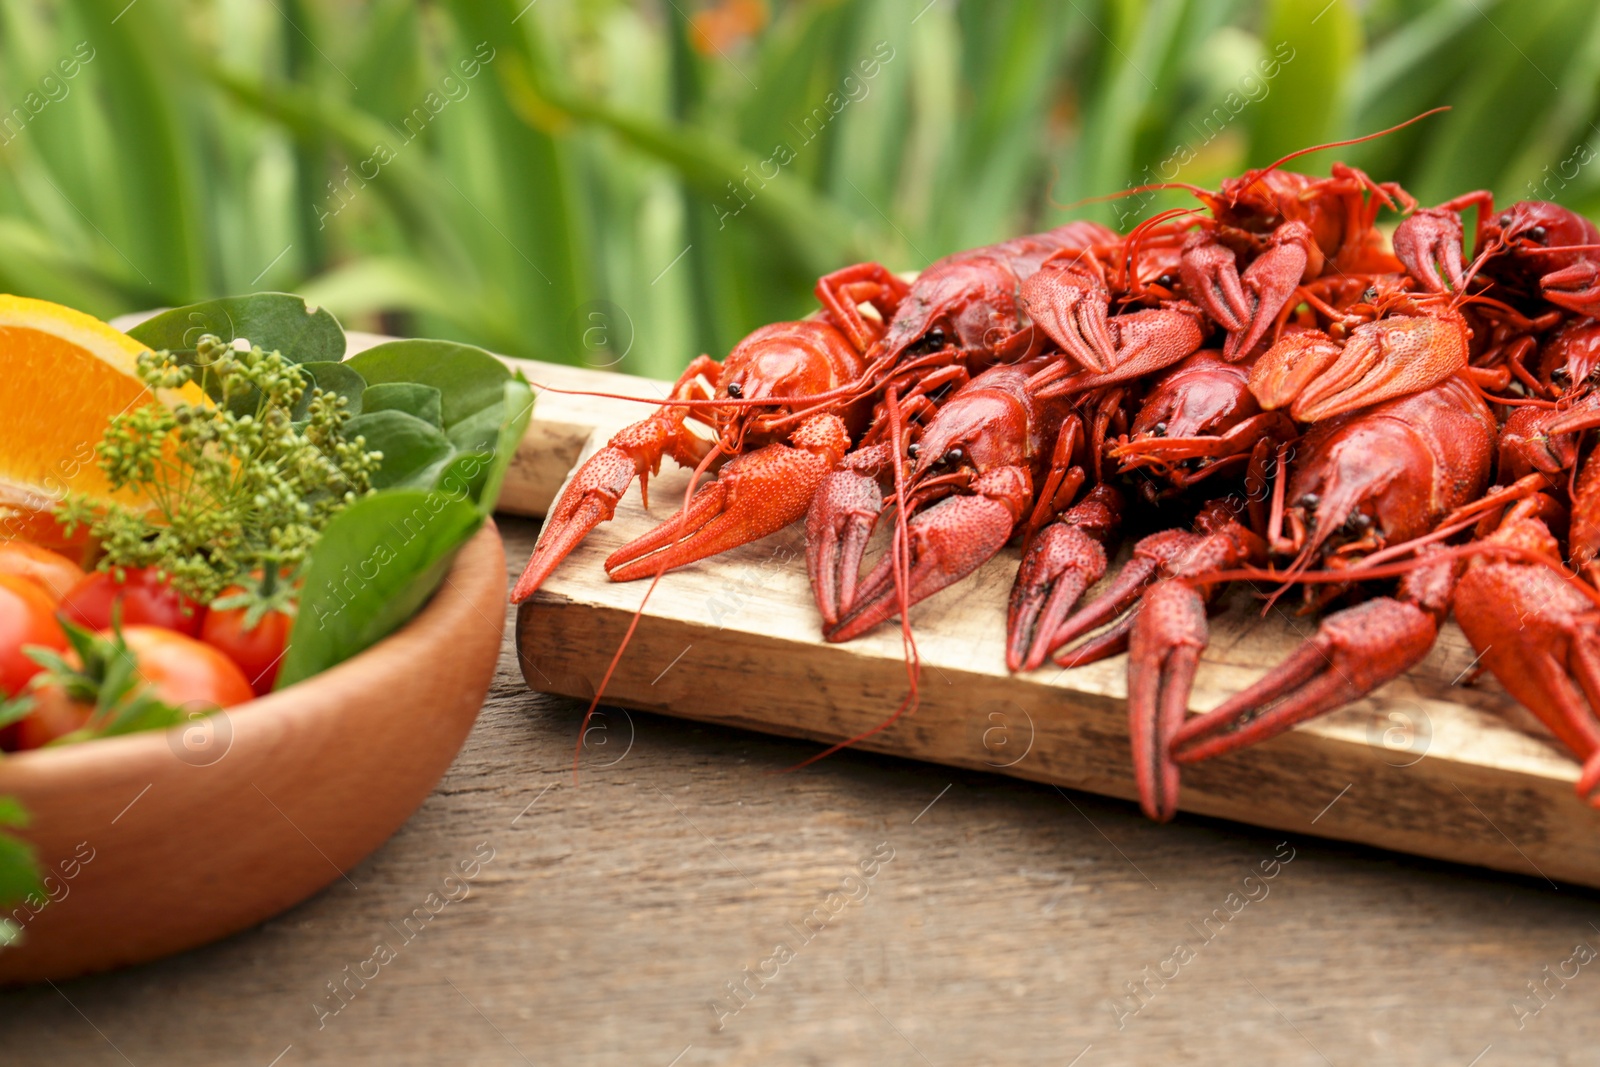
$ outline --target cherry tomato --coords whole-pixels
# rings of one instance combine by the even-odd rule
[[[40,747],[84,727],[90,718],[92,705],[71,701],[59,687],[44,687],[33,694],[33,710],[25,717],[11,726],[8,748],[24,751]]]
[[[0,541],[0,573],[18,576],[34,581],[49,594],[53,603],[59,603],[66,594],[84,578],[84,572],[76,563],[61,554],[25,541]]]
[[[230,707],[253,699],[255,695],[240,669],[223,653],[197,640],[158,626],[132,625],[122,629],[122,638],[137,661],[136,676],[148,686],[148,692],[163,702],[187,711]],[[44,686],[34,691],[35,710],[17,725],[17,744],[23,749],[39,747],[86,725],[92,706],[74,701],[58,686]],[[76,665],[76,656],[68,653],[67,660]]]
[[[246,629],[245,622],[248,608],[212,609],[207,611],[200,633],[200,639],[228,656],[244,672],[258,696],[271,691],[285,651],[285,645],[294,621],[293,616],[277,610],[265,612],[253,628]],[[244,591],[236,585],[224,591],[223,597],[235,596]]]
[[[122,628],[123,639],[138,661],[137,674],[150,685],[155,696],[165,702],[179,707],[201,704],[224,708],[254,699],[254,694],[240,669],[224,654],[201,642],[159,627],[134,625]]]
[[[118,583],[112,573],[97,571],[87,575],[62,598],[59,610],[65,620],[91,630],[106,630],[112,626],[112,604],[120,599],[122,605],[121,626],[157,626],[192,637],[198,635],[203,619],[203,608],[179,593],[153,570],[146,568],[127,568],[125,582]]]
[[[49,595],[33,582],[15,575],[0,574],[0,694],[15,697],[42,668],[22,651],[25,646],[36,645],[61,651],[67,648],[65,635],[53,614],[54,605]]]

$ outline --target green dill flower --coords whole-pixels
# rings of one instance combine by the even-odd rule
[[[148,404],[113,418],[96,453],[113,489],[134,489],[146,505],[105,504],[70,495],[56,511],[68,531],[87,525],[106,553],[100,569],[153,568],[165,573],[182,593],[207,605],[233,584],[244,586],[261,597],[282,598],[279,578],[295,576],[326,523],[341,509],[371,491],[370,478],[381,462],[382,453],[366,451],[364,438],[345,436],[350,416],[346,397],[318,389],[298,365],[257,345],[243,351],[208,334],[199,341],[193,362],[181,362],[168,352],[144,352],[138,357],[138,375],[150,389],[174,390],[191,381],[207,390],[215,404]]]

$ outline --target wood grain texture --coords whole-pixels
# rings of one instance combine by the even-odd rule
[[[1182,814],[1173,826],[1150,825],[1129,803],[999,776],[854,751],[787,775],[816,745],[646,713],[613,711],[592,727],[576,784],[570,770],[582,704],[527,691],[508,642],[479,724],[441,785],[392,841],[327,890],[280,917],[213,946],[115,974],[0,994],[0,1059],[9,1065],[417,1064],[636,1064],[684,1067],[754,1064],[1016,1065],[1279,1064],[1592,1064],[1600,1031],[1600,980],[1590,964],[1563,985],[1549,978],[1581,942],[1600,949],[1594,893]],[[847,905],[736,1013],[728,1014],[727,984],[758,968],[885,841],[894,851],[860,902]],[[495,851],[465,897],[443,909],[409,943],[393,930],[482,842]],[[335,1004],[326,986],[370,958],[381,940],[400,951],[319,1028],[318,1004]],[[1294,857],[1267,883],[1242,881],[1287,840]],[[532,523],[502,523],[513,561],[532,547]],[[192,886],[151,908],[193,908],[209,891],[198,871]],[[1193,954],[1165,984],[1150,978],[1182,941]],[[1223,924],[1231,893],[1260,892]],[[1130,1013],[1127,983],[1151,990]],[[1547,982],[1546,1002],[1532,998],[1527,982]],[[706,678],[703,701],[717,701],[716,678]]]
[[[1181,806],[1188,811],[1600,887],[1600,814],[1575,798],[1576,765],[1492,680],[1464,688],[1475,654],[1452,622],[1428,658],[1412,672],[1349,708],[1240,754],[1185,768]],[[844,645],[825,644],[806,578],[802,530],[797,524],[777,535],[664,576],[605,695],[616,704],[831,742],[859,735],[889,717],[907,690],[900,633],[891,625]],[[916,714],[862,743],[871,749],[1125,797],[1134,796],[1126,716],[1126,656],[1087,667],[1011,676],[1004,666],[1004,606],[1019,560],[1009,549],[966,580],[911,610],[924,672]],[[601,563],[612,550],[655,525],[682,504],[686,473],[666,470],[652,485],[652,513],[645,512],[635,486],[616,511],[564,564],[519,614],[517,633],[530,686],[570,696],[592,697],[649,583],[610,583]],[[1317,622],[1276,610],[1264,619],[1250,596],[1235,590],[1229,611],[1215,618],[1191,702],[1193,711],[1209,710],[1280,661]]]

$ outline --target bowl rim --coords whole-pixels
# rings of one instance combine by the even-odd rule
[[[459,605],[471,606],[473,594],[462,581],[466,575],[504,553],[492,514],[458,549],[449,569],[426,603],[401,626],[357,654],[293,685],[211,713],[213,715],[292,718],[305,707],[308,687],[338,687],[346,676],[360,675],[382,667],[382,663],[396,654],[398,639],[432,629]],[[173,733],[189,728],[189,720],[166,727],[64,745],[0,754],[0,796],[70,773],[122,763],[134,764],[170,753]],[[498,568],[501,582],[505,582],[503,562]],[[499,551],[491,551],[491,540]]]

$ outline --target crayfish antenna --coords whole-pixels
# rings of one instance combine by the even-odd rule
[[[1324,143],[1306,147],[1290,152],[1255,173],[1252,183],[1263,176],[1302,156],[1333,148],[1344,147],[1378,139],[1400,130],[1431,116],[1452,109],[1447,105],[1432,108],[1405,121],[1382,130],[1349,139]],[[1393,203],[1380,190],[1380,194],[1393,207]]]
[[[638,626],[647,603],[669,566],[669,561],[664,558],[660,563],[648,588],[633,616],[582,719],[574,750],[573,771],[574,783],[577,779],[584,743],[589,725],[618,666]],[[693,471],[685,491],[683,509],[688,512],[697,482],[723,450],[723,441],[719,438]]]

